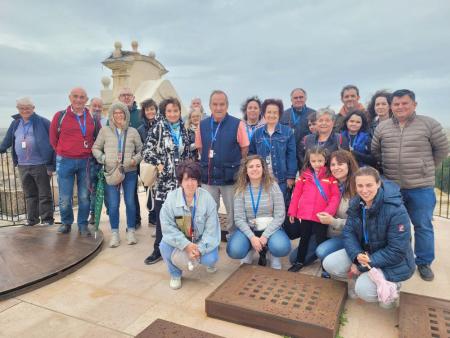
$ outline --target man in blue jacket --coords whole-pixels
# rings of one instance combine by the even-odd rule
[[[27,211],[27,219],[26,226],[32,226],[38,224],[40,219],[42,225],[53,225],[54,220],[53,215],[53,204],[52,193],[50,183],[50,178],[55,169],[55,158],[53,149],[50,144],[49,137],[49,128],[50,124],[49,120],[38,115],[34,111],[35,106],[30,98],[22,98],[17,101],[18,114],[12,116],[14,120],[11,124],[0,146],[0,153],[5,153],[11,146],[14,166],[18,166],[21,181],[26,201]]]

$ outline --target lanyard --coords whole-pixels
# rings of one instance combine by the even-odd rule
[[[83,113],[83,117],[84,121],[83,126],[81,123],[80,118],[76,113],[75,115],[77,119],[83,138],[87,137],[86,136],[86,110],[84,110]]]
[[[296,116],[298,115],[296,114],[293,107],[291,107],[291,121],[293,121],[293,126],[296,126],[298,121],[300,120],[300,116]],[[300,113],[301,115],[306,109],[306,105],[304,105],[301,110]]]
[[[355,144],[355,142],[356,144],[360,134],[359,132],[355,135],[353,135],[354,137],[352,138],[352,134],[351,136],[349,132],[348,135],[348,137],[350,145],[350,148],[353,149]]]
[[[315,184],[319,191],[319,192],[326,202],[328,203],[328,199],[326,193],[325,193],[317,176],[316,175],[315,171],[313,174]]]
[[[223,120],[219,122],[218,126],[217,127],[215,132],[213,132],[213,118],[211,117],[211,146],[216,140],[216,138],[222,122]]]
[[[247,123],[246,126],[247,134],[250,142],[252,138],[256,128],[256,125],[252,126],[254,127],[249,127]]]
[[[32,122],[30,121],[26,123],[22,120],[23,136],[23,140],[25,140],[32,125]]]
[[[367,229],[366,224],[366,208],[364,205],[362,208],[362,223],[364,239],[365,244],[369,244],[369,238]]]
[[[255,204],[254,197],[251,185],[249,183],[248,189],[250,193],[251,197],[252,207],[254,213],[254,217],[257,218],[257,214],[261,197],[262,189],[262,184],[260,184],[259,188],[257,201],[255,206]]]
[[[179,147],[180,145],[181,133],[181,129],[178,134],[178,135],[171,125],[169,124],[170,131],[174,144]]]
[[[121,153],[122,153],[123,147],[123,139],[124,131],[123,131],[119,134],[118,130],[117,129],[116,127],[116,133],[118,140],[118,152]]]
[[[339,183],[338,188],[339,186],[340,196],[342,197],[345,191],[345,184],[343,183]]]
[[[193,201],[193,205],[191,213],[191,224],[190,235],[194,240],[195,227],[195,223],[194,223],[196,211],[196,193],[194,193]],[[186,198],[183,190],[183,197],[186,205],[189,209],[190,211],[190,207],[187,204]]]

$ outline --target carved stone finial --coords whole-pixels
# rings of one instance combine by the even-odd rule
[[[149,57],[154,58],[155,58],[155,52],[154,51],[150,51],[148,54]]]
[[[101,81],[104,87],[104,89],[109,89],[109,88],[111,81],[110,77],[106,76],[102,77]]]
[[[138,42],[135,40],[131,42],[131,44],[133,52],[138,53]]]
[[[113,53],[113,57],[115,58],[123,56],[122,55],[121,51],[122,45],[120,41],[116,41],[114,45],[115,49]]]

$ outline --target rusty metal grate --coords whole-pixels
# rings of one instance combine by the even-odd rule
[[[446,338],[450,338],[450,301],[441,299],[401,292],[400,299],[400,310],[399,321],[400,337],[405,338],[415,337]]]
[[[145,329],[135,337],[137,338],[223,338],[223,337],[202,331],[195,329],[182,325],[160,319],[157,319]]]
[[[206,311],[209,316],[250,326],[276,333],[299,337],[334,337],[339,325],[339,317],[345,301],[347,289],[345,283],[302,274],[276,270],[263,267],[248,265],[243,265],[235,272],[210,295],[206,299]]]

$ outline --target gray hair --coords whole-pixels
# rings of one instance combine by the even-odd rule
[[[115,110],[118,109],[124,112],[126,116],[128,116],[130,115],[129,110],[127,106],[121,102],[115,102],[109,107],[108,111],[108,114],[111,115],[112,115]]]
[[[227,105],[229,104],[228,97],[226,93],[224,91],[220,90],[213,90],[211,94],[210,95],[209,104],[211,104],[212,97],[215,95],[221,94],[225,96],[226,101]]]
[[[335,111],[328,106],[327,107],[319,109],[316,112],[316,119],[318,120],[321,116],[325,115],[329,115],[334,122],[336,118],[336,116]]]
[[[134,96],[133,92],[132,91],[129,87],[126,87],[122,88],[119,92],[119,96],[126,94],[128,94],[128,93]]]
[[[292,97],[294,93],[294,92],[298,91],[302,91],[305,96],[307,96],[307,92],[302,88],[295,88],[291,91],[290,96],[291,97]]]
[[[102,103],[103,105],[103,100],[101,98],[97,97],[93,97],[90,101],[90,105],[91,105],[95,102],[93,101],[98,101]]]
[[[34,108],[34,104],[31,98],[29,97],[23,97],[16,100],[16,106],[20,106],[18,105],[25,106],[33,106]]]

